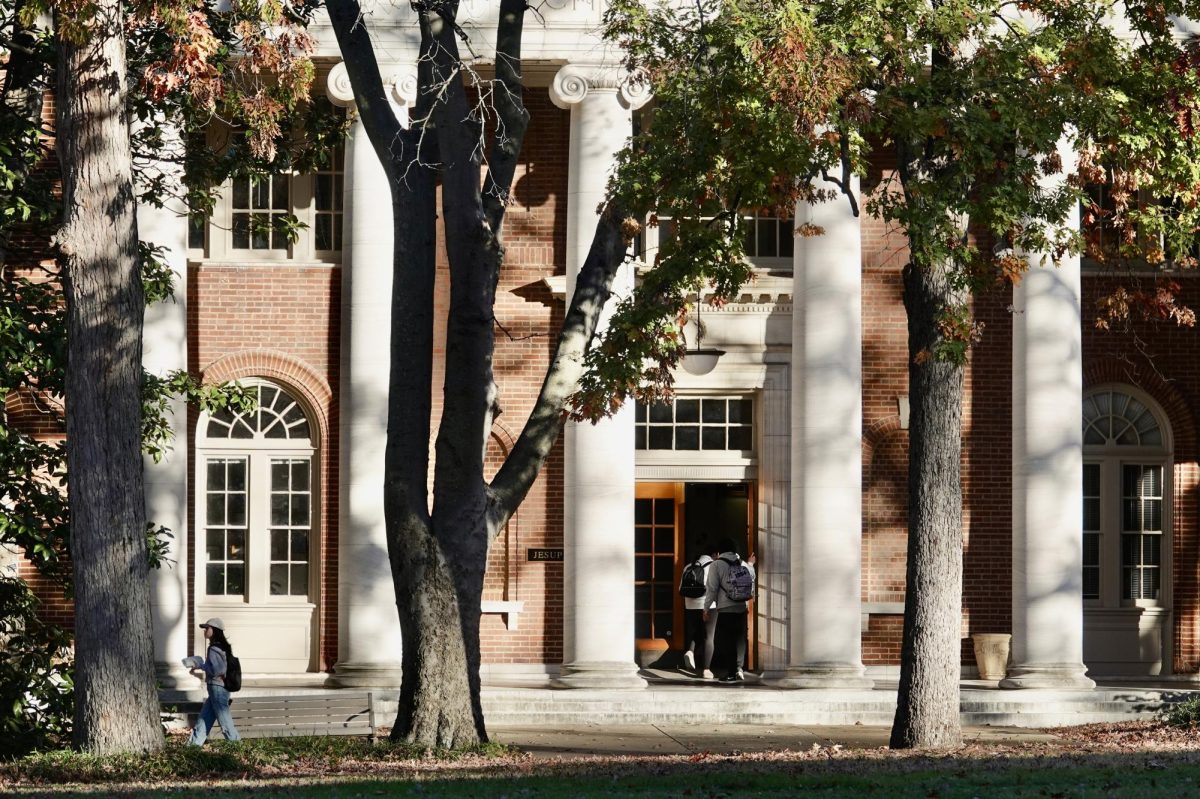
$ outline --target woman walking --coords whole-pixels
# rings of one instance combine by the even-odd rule
[[[189,739],[189,745],[201,746],[206,742],[215,720],[220,726],[227,741],[238,741],[240,737],[230,715],[230,695],[224,684],[228,658],[233,653],[225,633],[223,620],[214,617],[199,625],[203,630],[208,645],[204,659],[194,656],[185,658],[183,662],[198,677],[203,676],[206,682],[208,695],[202,707],[200,715]]]

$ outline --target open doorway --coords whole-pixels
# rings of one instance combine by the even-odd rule
[[[674,667],[684,645],[683,602],[677,590],[684,566],[726,537],[732,538],[744,557],[754,551],[754,484],[747,482],[647,483],[637,484],[635,518],[635,625],[639,662]],[[751,601],[748,659],[750,667],[755,669],[757,628],[753,605]]]

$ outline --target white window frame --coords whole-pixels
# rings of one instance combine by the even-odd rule
[[[1173,529],[1173,442],[1165,414],[1154,400],[1141,390],[1125,384],[1107,384],[1090,390],[1085,395],[1085,399],[1104,392],[1117,392],[1131,396],[1146,407],[1154,417],[1162,438],[1162,445],[1144,446],[1109,444],[1084,446],[1084,463],[1100,465],[1100,597],[1083,600],[1086,608],[1118,608],[1122,607],[1169,608],[1171,604]],[[1122,599],[1122,590],[1122,470],[1125,465],[1157,466],[1162,468],[1162,533],[1159,595],[1157,599]]]
[[[246,387],[267,386],[285,392],[297,402],[307,417],[310,435],[308,439],[255,439],[209,438],[207,434],[210,414],[202,413],[197,425],[196,438],[195,494],[194,581],[196,602],[211,607],[283,606],[314,609],[318,601],[320,564],[320,458],[313,412],[294,391],[271,381],[262,379],[244,379],[239,382]],[[211,595],[207,593],[206,570],[207,561],[206,536],[207,461],[211,458],[237,458],[247,458],[247,515],[245,592],[241,595]],[[272,460],[306,458],[310,461],[310,514],[308,591],[306,596],[274,595],[270,594],[270,468]]]
[[[205,220],[204,246],[198,248],[190,247],[188,252],[190,261],[224,263],[286,263],[299,265],[318,264],[339,265],[344,258],[341,250],[316,250],[315,231],[317,214],[315,196],[316,173],[302,174],[293,172],[288,175],[290,205],[287,212],[297,217],[304,226],[299,229],[297,239],[284,249],[243,249],[233,247],[233,231],[232,178],[227,179],[221,187],[211,216]],[[214,125],[208,132],[207,141],[209,147],[227,147],[234,134],[228,127],[221,128]],[[328,174],[336,164],[341,164],[342,187],[347,181],[345,144],[343,141],[340,157],[320,172]],[[343,249],[347,242],[349,217],[343,188],[342,215]]]
[[[660,217],[660,224],[653,226],[646,225],[643,229],[641,260],[647,264],[652,264],[660,246],[662,223],[671,221],[671,217]],[[747,260],[757,270],[771,272],[792,272],[794,267],[794,255],[792,256],[747,256]],[[742,214],[743,221],[753,219],[756,224],[758,220],[776,220],[783,224],[790,220],[793,225],[793,254],[795,246],[795,217],[785,218],[754,214]]]
[[[755,471],[762,446],[763,424],[763,404],[760,391],[753,390],[724,389],[679,391],[674,399],[743,399],[752,402],[752,451],[707,449],[687,450],[670,449],[666,450],[635,449],[635,456],[640,481],[661,479],[662,469],[673,470],[671,474],[681,474],[688,480],[755,480]],[[638,425],[635,418],[635,432]]]

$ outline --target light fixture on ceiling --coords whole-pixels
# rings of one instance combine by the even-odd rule
[[[710,373],[716,366],[718,359],[726,352],[719,349],[702,347],[701,342],[703,327],[701,319],[701,306],[704,302],[698,291],[696,301],[696,326],[695,347],[686,349],[681,364],[684,370],[693,375],[700,376]]]

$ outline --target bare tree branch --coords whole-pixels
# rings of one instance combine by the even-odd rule
[[[529,121],[529,114],[523,103],[523,90],[521,62],[521,45],[524,15],[527,8],[526,0],[501,0],[500,17],[497,32],[496,75],[498,86],[494,103],[497,117],[485,184],[484,203],[487,221],[494,235],[498,235],[511,192],[513,179]]]
[[[577,278],[575,289],[559,335],[557,347],[533,411],[507,459],[491,483],[492,500],[489,510],[489,524],[493,534],[500,529],[523,500],[548,456],[561,428],[567,399],[576,389],[584,368],[584,357],[594,337],[602,311],[611,294],[612,283],[626,257],[628,244],[622,231],[622,222],[626,215],[622,209],[609,205],[600,216],[590,250]]]

